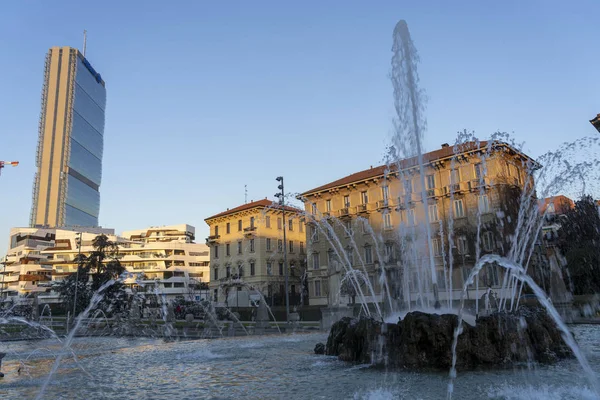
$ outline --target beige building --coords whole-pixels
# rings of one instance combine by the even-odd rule
[[[248,305],[248,298],[261,292],[269,304],[283,305],[285,295],[284,276],[286,267],[284,263],[284,245],[287,251],[287,259],[289,268],[290,306],[298,305],[300,301],[302,278],[305,268],[305,228],[301,210],[291,207],[284,207],[266,199],[251,202],[204,219],[210,228],[210,235],[206,241],[210,248],[211,275],[210,287],[215,301],[229,306]],[[286,231],[286,243],[283,238],[284,224]]]
[[[416,302],[418,293],[425,291],[426,301],[433,301],[431,265],[435,268],[440,301],[460,299],[460,290],[477,257],[487,253],[504,251],[508,235],[499,228],[507,229],[515,222],[516,210],[510,209],[511,201],[526,184],[531,191],[533,180],[526,172],[527,168],[538,166],[529,158],[509,145],[471,142],[462,146],[456,153],[453,147],[444,144],[441,149],[424,154],[425,172],[423,188],[416,158],[402,160],[398,165],[382,166],[362,171],[305,192],[298,197],[304,202],[307,215],[308,269],[311,304],[334,305],[356,302],[382,302],[382,292],[388,291],[396,303]],[[481,276],[481,287],[498,289],[502,279],[502,271],[491,266]],[[349,283],[349,271],[354,275],[358,271],[362,294],[353,292]],[[382,287],[379,280],[382,275],[387,275],[388,288]],[[477,241],[477,226],[480,218],[482,228]],[[471,300],[481,292],[469,291]],[[374,289],[374,294],[368,289],[367,278]]]
[[[76,257],[80,252],[87,257],[93,250],[93,240],[100,234],[106,234],[109,240],[118,243],[118,252],[116,256],[127,271],[132,273],[131,277],[125,280],[125,284],[136,291],[164,296],[168,302],[179,296],[189,300],[201,300],[207,297],[207,287],[209,276],[209,247],[202,243],[195,243],[195,227],[182,224],[124,232],[121,237],[114,235],[114,230],[98,229],[90,229],[86,232],[62,229],[14,228],[11,232],[11,246],[8,253],[6,269],[2,276],[7,297],[17,299],[26,297],[33,292],[40,292],[39,299],[43,302],[59,302],[58,294],[51,290],[52,284],[77,271]],[[81,247],[77,246],[81,234]]]
[[[101,182],[103,142],[106,98],[105,83],[89,62],[77,49],[69,47],[52,47],[46,57],[36,161],[37,171],[34,179],[33,198],[30,225],[49,227],[82,226],[97,227],[100,201],[99,188]]]

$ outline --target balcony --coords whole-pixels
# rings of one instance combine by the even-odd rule
[[[392,202],[391,203],[390,199],[385,199],[377,202],[377,209],[381,209],[388,208],[390,207]]]
[[[357,206],[356,207],[356,213],[358,214],[363,213],[367,213],[368,211],[368,205],[366,204],[361,204]]]
[[[454,183],[456,184],[451,184],[447,186],[444,187],[444,194],[448,196],[452,195],[453,194],[457,194],[461,193],[461,184],[459,183]]]
[[[485,188],[489,187],[489,180],[486,178],[482,179],[484,180],[476,179],[472,180],[468,182],[469,190],[473,192],[474,191],[478,191],[482,189],[482,188],[486,189]]]
[[[349,209],[350,208],[346,207],[339,210],[339,215],[340,217],[349,216]]]
[[[217,243],[220,238],[220,235],[211,235],[206,239],[206,243],[209,244],[213,243]]]
[[[251,227],[244,228],[244,234],[246,237],[250,237],[255,235],[256,233],[257,228],[255,226],[251,226]]]

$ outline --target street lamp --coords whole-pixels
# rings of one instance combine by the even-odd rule
[[[76,275],[75,290],[74,299],[73,314],[73,318],[75,318],[76,314],[77,295],[79,279],[79,272],[81,265],[81,254],[82,238],[82,234],[80,231],[77,238],[75,239],[78,250],[77,268]]]
[[[287,252],[286,229],[285,206],[285,202],[284,181],[282,176],[276,177],[276,181],[281,182],[278,186],[279,192],[274,195],[279,199],[279,203],[281,207],[282,212],[283,226],[283,239],[284,261],[285,290],[286,319],[289,324],[289,292],[288,288],[289,284],[289,272],[287,266]]]

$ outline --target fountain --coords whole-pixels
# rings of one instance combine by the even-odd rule
[[[482,256],[482,226],[490,227],[493,219],[484,220],[479,206],[475,239],[475,266],[469,275],[460,294],[458,310],[453,309],[455,301],[452,279],[455,261],[452,250],[455,246],[456,228],[454,210],[450,207],[446,230],[440,219],[439,233],[443,254],[446,236],[449,244],[448,260],[444,257],[443,276],[436,272],[432,242],[434,234],[428,212],[424,211],[424,221],[413,230],[400,226],[397,238],[402,249],[403,286],[416,296],[405,303],[409,311],[396,323],[383,322],[390,313],[399,311],[390,300],[388,276],[382,271],[380,281],[383,288],[381,304],[389,304],[387,312],[375,302],[373,308],[364,307],[366,295],[376,295],[370,282],[359,279],[361,269],[354,269],[351,262],[344,260],[343,247],[338,238],[328,234],[328,240],[347,271],[343,282],[351,286],[361,299],[362,318],[353,318],[350,312],[340,313],[337,304],[323,312],[324,320],[340,319],[332,325],[326,346],[318,346],[315,350],[344,360],[395,369],[422,370],[450,370],[448,397],[452,396],[457,369],[466,370],[484,367],[511,367],[525,362],[552,363],[575,356],[582,366],[594,393],[600,396],[600,388],[583,354],[572,337],[555,305],[565,314],[571,298],[557,266],[552,266],[551,293],[555,306],[543,291],[527,273],[535,244],[541,230],[544,217],[539,211],[536,196],[546,197],[566,185],[580,182],[585,189],[585,181],[599,164],[595,157],[578,164],[568,157],[569,152],[598,146],[598,140],[586,138],[564,146],[563,151],[549,153],[541,157],[538,162],[524,158],[521,167],[528,172],[519,193],[515,192],[505,211],[497,213],[497,233],[502,236],[501,255],[489,254]],[[399,21],[394,31],[392,73],[397,117],[387,173],[396,172],[401,180],[406,163],[416,169],[423,205],[428,197],[422,144],[426,123],[424,113],[424,95],[418,85],[417,63],[418,58],[405,21]],[[471,134],[465,132],[460,134],[454,147],[450,170],[450,185],[456,184],[453,171],[465,150],[480,153],[479,192],[485,194],[488,156],[506,149],[522,148],[505,134],[495,133],[489,141],[481,142]],[[497,293],[489,287],[480,289],[480,271],[485,268],[504,268],[503,282]],[[473,325],[464,323],[465,299],[473,285],[475,289]],[[524,288],[532,291],[541,307],[519,306]],[[328,233],[332,216],[323,221],[314,216],[315,227]],[[359,251],[350,233],[350,246]],[[454,190],[450,191],[450,199],[454,201]],[[363,260],[358,263],[364,269]],[[508,207],[514,204],[512,212]]]

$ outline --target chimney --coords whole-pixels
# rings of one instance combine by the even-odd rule
[[[441,148],[448,148],[449,146],[449,144],[447,143],[443,143],[441,146]]]

